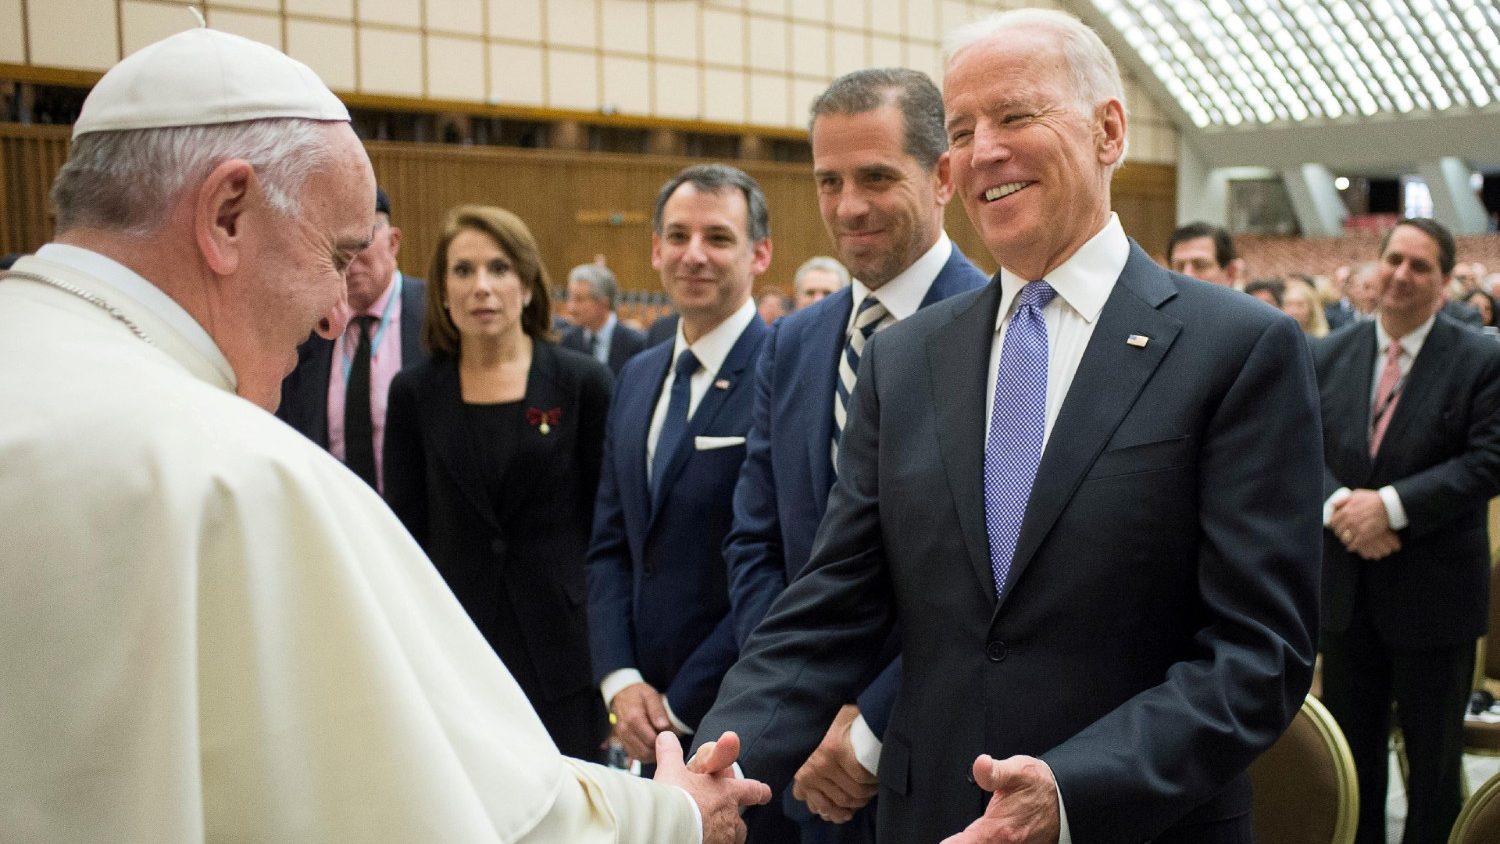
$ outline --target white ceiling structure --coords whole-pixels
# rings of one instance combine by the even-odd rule
[[[1069,7],[1096,30],[1180,127],[1185,171],[1207,173],[1221,168],[1262,167],[1286,173],[1314,166],[1339,175],[1434,174],[1458,161],[1474,171],[1500,171],[1500,0],[1067,0]]]

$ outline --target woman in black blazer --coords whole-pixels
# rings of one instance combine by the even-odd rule
[[[427,288],[423,340],[434,358],[399,374],[390,387],[384,446],[385,494],[389,504],[428,554],[470,616],[524,690],[562,752],[594,760],[608,728],[602,700],[592,681],[587,635],[584,559],[589,537],[611,382],[609,370],[591,357],[551,344],[547,278],[530,232],[517,216],[498,207],[460,206],[447,214]]]

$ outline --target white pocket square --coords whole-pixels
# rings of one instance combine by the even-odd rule
[[[712,450],[744,445],[747,440],[742,436],[696,436],[695,441],[695,449],[699,451]]]

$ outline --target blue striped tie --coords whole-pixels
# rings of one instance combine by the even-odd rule
[[[1040,461],[1045,435],[1048,358],[1047,331],[1042,311],[1056,294],[1045,281],[1037,280],[1022,287],[1004,339],[997,371],[991,424],[986,443],[984,465],[984,497],[986,524],[997,596],[1004,593],[1026,507]]]

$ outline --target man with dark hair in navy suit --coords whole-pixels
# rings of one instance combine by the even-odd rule
[[[943,212],[952,195],[941,95],[929,77],[917,71],[896,68],[855,71],[838,79],[813,102],[811,130],[814,176],[821,212],[835,251],[854,277],[852,284],[779,321],[768,340],[757,370],[755,411],[746,460],[735,494],[735,524],[725,544],[737,639],[743,643],[774,601],[806,564],[834,477],[834,454],[857,364],[855,345],[921,308],[955,294],[982,287],[987,279],[954,245],[943,230]],[[901,670],[891,641],[880,676],[843,706],[819,746],[798,770],[792,790],[781,798],[788,815],[800,821],[803,842],[873,842],[874,811],[860,810],[874,797],[880,742]]]
[[[391,205],[385,190],[376,188],[376,229],[369,245],[355,257],[347,272],[348,302],[352,315],[344,334],[332,342],[314,334],[297,349],[298,364],[282,383],[282,400],[276,415],[337,457],[379,490],[386,403],[390,383],[398,371],[424,362],[428,357],[419,340],[424,316],[425,281],[404,274],[396,267],[402,231],[391,223]]]
[[[733,490],[744,456],[752,406],[754,362],[770,329],[758,317],[750,295],[754,279],[768,268],[772,255],[768,212],[761,188],[750,176],[732,167],[715,164],[689,167],[667,182],[659,192],[653,221],[652,263],[681,319],[674,339],[638,353],[620,371],[608,420],[592,538],[587,560],[590,642],[595,678],[616,722],[615,735],[632,758],[653,764],[655,737],[666,730],[689,736],[712,703],[724,675],[738,654],[732,630],[722,543],[731,523]],[[783,838],[771,826],[785,820],[758,812],[746,817],[753,841],[776,842]]]
[[[711,736],[732,725],[744,739],[743,773],[783,788],[826,735],[826,725],[881,667],[881,648],[898,628],[903,669],[879,759],[878,833],[884,842],[1131,842],[1239,844],[1253,839],[1248,767],[1295,717],[1310,685],[1316,632],[1321,462],[1318,407],[1309,348],[1294,321],[1237,292],[1169,272],[1128,239],[1111,207],[1110,180],[1126,151],[1126,109],[1117,64],[1096,33],[1065,13],[1022,8],[971,25],[952,35],[943,88],[952,185],[1000,268],[991,284],[926,307],[864,345],[837,461],[837,478],[807,564],[752,633],[699,732]]]

